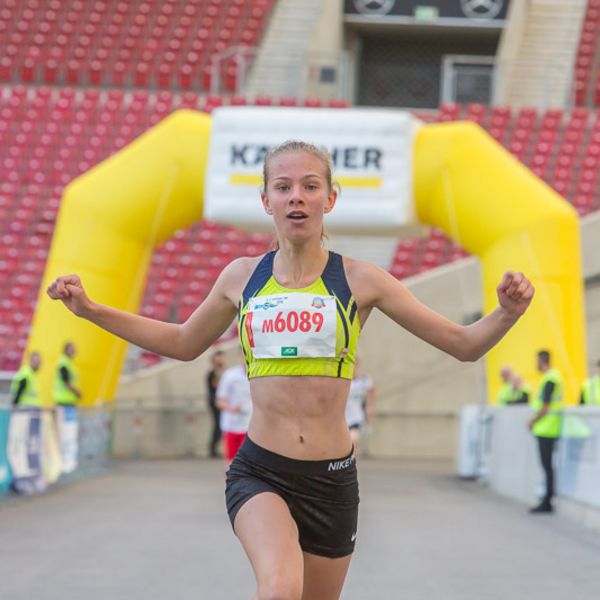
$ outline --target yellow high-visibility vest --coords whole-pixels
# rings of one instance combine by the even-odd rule
[[[582,393],[584,404],[591,405],[600,406],[600,375],[596,375],[585,380],[583,387]]]
[[[28,365],[24,365],[19,370],[11,382],[10,391],[13,398],[16,396],[21,380],[25,379],[26,383],[25,388],[20,398],[18,406],[25,407],[41,407],[41,399],[39,395],[36,372]]]
[[[543,407],[543,391],[547,382],[554,382],[554,387],[550,403],[548,407],[549,412],[535,422],[532,429],[532,433],[537,437],[552,438],[557,438],[560,436],[561,422],[561,416],[563,405],[563,378],[559,371],[555,369],[550,369],[545,372],[539,385],[539,389],[537,395],[531,404],[536,413]]]
[[[78,399],[76,394],[67,387],[61,376],[61,368],[66,368],[69,375],[69,379],[70,383],[73,387],[78,388],[79,382],[78,372],[74,365],[72,360],[67,356],[64,353],[59,359],[57,363],[53,391],[53,399],[56,404],[67,404],[72,405],[76,403]]]

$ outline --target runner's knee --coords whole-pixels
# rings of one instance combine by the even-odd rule
[[[302,596],[303,579],[301,573],[294,573],[286,572],[267,576],[263,580],[258,582],[258,600],[301,600]]]

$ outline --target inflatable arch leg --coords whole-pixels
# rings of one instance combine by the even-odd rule
[[[40,375],[40,385],[46,405],[50,403],[55,364],[65,340],[73,340],[79,349],[76,362],[80,369],[84,404],[89,405],[112,398],[121,369],[127,344],[86,321],[74,317],[59,304],[50,300],[45,293],[46,286],[58,275],[75,272],[79,274],[93,299],[129,311],[138,311],[154,247],[172,236],[177,229],[183,228],[202,217],[202,191],[208,155],[211,119],[208,115],[192,111],[177,111],[115,155],[72,182],[65,190],[48,259],[27,350],[40,350],[44,361]]]
[[[574,401],[584,370],[584,339],[582,287],[578,221],[575,210],[472,123],[455,123],[424,126],[417,135],[414,166],[417,213],[423,222],[440,227],[470,251],[482,258],[486,311],[496,306],[495,287],[505,269],[519,269],[531,276],[538,292],[534,303],[518,327],[488,355],[489,395],[495,398],[498,368],[504,363],[512,364],[530,381],[535,378],[534,352],[542,346],[553,351],[556,366],[566,375],[568,399]],[[70,339],[77,343],[85,405],[111,399],[122,367],[125,343],[86,322],[72,316],[59,305],[48,300],[44,291],[51,280],[61,273],[76,272],[81,275],[92,298],[128,311],[138,310],[152,251],[156,245],[202,216],[202,189],[209,148],[210,116],[190,111],[178,111],[120,152],[70,184],[65,192],[27,349],[41,351],[46,364],[41,377],[41,388],[49,393],[52,387],[53,365],[65,340]]]
[[[554,365],[564,374],[566,402],[576,404],[585,369],[585,337],[579,223],[575,209],[514,158],[477,125],[465,121],[426,126],[419,130],[416,142],[414,169],[414,185],[417,213],[421,221],[439,227],[482,260],[485,311],[489,313],[497,304],[496,287],[506,269],[524,271],[532,280],[537,292],[532,305],[517,327],[487,355],[488,397],[495,399],[500,384],[498,373],[503,364],[513,365],[530,383],[538,380],[534,355],[538,349],[550,349]]]

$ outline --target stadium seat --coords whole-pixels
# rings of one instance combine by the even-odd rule
[[[208,0],[179,0],[159,3],[134,0],[121,0],[109,11],[107,2],[91,3],[89,10],[80,10],[77,3],[52,0],[35,0],[35,10],[3,11],[0,21],[0,31],[11,31],[10,43],[4,45],[0,65],[0,81],[11,82],[16,80],[35,84],[46,83],[54,85],[62,83],[100,85],[110,84],[119,86],[132,85],[146,88],[157,84],[179,89],[193,89],[195,76],[194,63],[184,64],[181,59],[198,48],[196,41],[204,42],[200,50],[205,64],[210,64],[212,54],[241,43],[251,46],[258,44],[270,3],[233,2],[225,9],[222,3],[213,4]],[[225,81],[230,87],[236,82],[230,77]],[[31,21],[24,15],[35,15]]]

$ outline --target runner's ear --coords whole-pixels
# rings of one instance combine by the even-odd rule
[[[332,189],[328,197],[327,203],[326,204],[324,208],[324,213],[326,214],[330,212],[333,208],[336,202],[338,194],[336,190]]]
[[[263,205],[264,209],[267,214],[272,215],[273,213],[267,194],[263,192],[262,194],[261,192],[261,201]]]

